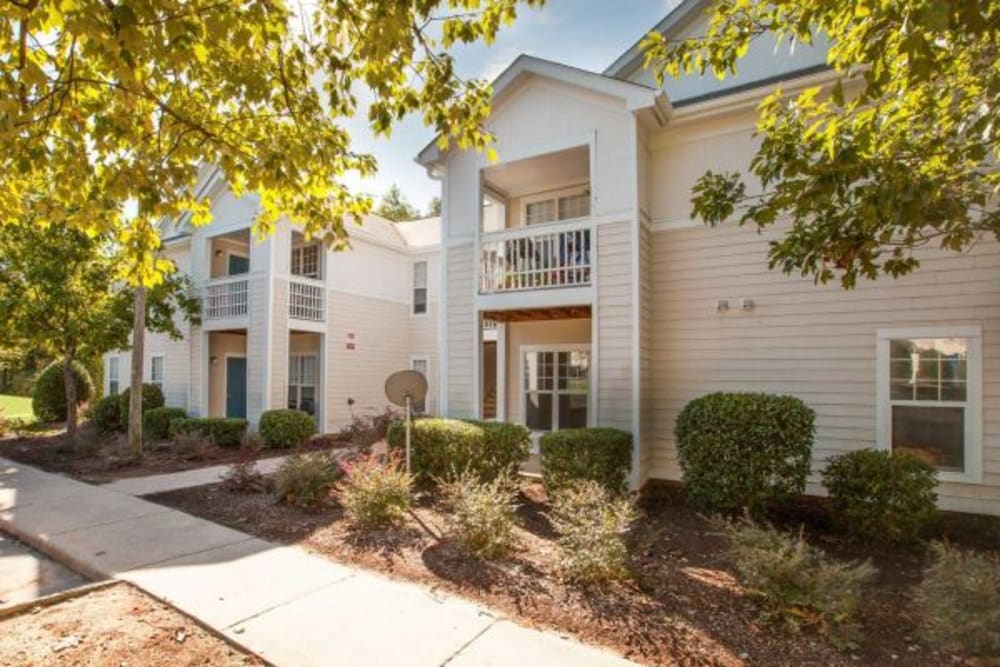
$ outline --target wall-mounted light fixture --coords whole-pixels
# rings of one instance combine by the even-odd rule
[[[719,312],[727,311],[729,309],[729,305],[728,300],[724,299],[718,299],[716,305],[718,313]]]
[[[740,305],[742,310],[751,310],[755,307],[755,303],[753,299],[748,298],[744,298],[740,300]]]
[[[218,357],[213,355],[214,356],[210,356],[209,361],[211,365],[215,365],[218,361]]]
[[[214,252],[214,256],[217,257],[222,257],[223,253],[224,252],[220,249],[216,249]]]

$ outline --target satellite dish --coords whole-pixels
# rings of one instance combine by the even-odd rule
[[[428,387],[427,381],[423,374],[415,370],[402,370],[394,373],[388,377],[385,383],[385,394],[390,402],[401,407],[407,407],[413,403],[419,403],[423,401],[426,395]]]
[[[423,374],[415,370],[402,370],[394,373],[387,378],[385,385],[385,393],[391,403],[405,408],[405,432],[406,472],[410,474],[411,428],[411,410],[413,402],[422,402],[426,396],[428,385],[427,381]]]

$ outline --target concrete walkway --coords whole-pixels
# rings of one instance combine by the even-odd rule
[[[102,486],[92,486],[0,458],[0,528],[90,578],[114,577],[126,580],[181,609],[278,666],[339,666],[476,667],[497,666],[542,667],[550,665],[617,667],[633,664],[611,653],[548,633],[525,628],[469,601],[332,562],[297,549],[278,545]]]
[[[18,604],[31,601],[41,597],[83,585],[88,582],[79,575],[47,557],[0,532],[0,610]]]
[[[229,468],[230,464],[225,464],[194,469],[187,471],[120,479],[101,486],[105,489],[133,496],[141,496],[148,495],[185,488],[200,486],[219,482],[221,477]],[[262,459],[256,461],[258,471],[265,475],[273,474],[289,456],[279,456]]]

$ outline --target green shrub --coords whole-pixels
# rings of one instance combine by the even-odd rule
[[[936,515],[936,473],[933,467],[909,454],[865,449],[832,457],[823,475],[823,484],[827,488],[837,520],[847,529],[860,537],[900,542],[913,540]]]
[[[958,649],[974,654],[994,657],[1000,655],[1000,557],[960,550],[943,543],[934,543],[933,548],[934,561],[926,570],[916,595],[924,626],[932,639],[950,649]]]
[[[361,529],[382,528],[399,523],[410,508],[412,479],[402,468],[399,456],[392,456],[383,461],[380,457],[365,454],[340,466],[345,476],[337,488],[338,498],[352,524]]]
[[[97,426],[100,431],[107,433],[123,430],[125,425],[121,419],[118,397],[115,395],[111,396],[106,396],[90,404],[87,413],[88,419]]]
[[[504,476],[513,477],[530,451],[530,433],[522,426],[498,422],[473,422],[450,419],[426,418],[413,421],[411,448],[411,470],[423,480],[451,481],[466,470],[485,482]],[[398,422],[389,427],[388,444],[401,456],[405,451],[405,423]]]
[[[753,514],[760,514],[772,506],[800,495],[804,490],[810,465],[815,413],[796,397],[757,393],[712,393],[689,402],[677,418],[675,429],[679,459],[687,492],[698,503],[710,509],[726,512],[736,512],[745,508]]]
[[[602,483],[588,479],[561,487],[553,498],[551,520],[558,535],[557,543],[560,549],[560,568],[567,579],[584,585],[603,586],[627,578],[628,548],[623,538],[637,517],[633,499],[609,491]]]
[[[143,414],[152,409],[163,407],[166,403],[162,391],[158,385],[142,383],[142,412]],[[130,389],[126,388],[122,392],[118,394],[120,415],[122,415],[122,421],[127,427],[130,401]]]
[[[465,472],[443,487],[451,512],[448,518],[451,533],[464,550],[475,556],[488,559],[506,556],[515,546],[514,531],[517,487],[509,477],[499,477],[491,481],[483,482],[474,474]]]
[[[58,421],[65,420],[67,415],[67,409],[64,372],[64,362],[58,361],[50,364],[41,372],[36,381],[32,399],[32,406],[35,417],[41,421]],[[94,393],[94,388],[89,374],[83,364],[75,360],[71,365],[76,387],[76,399],[78,404],[86,403]]]
[[[342,440],[346,440],[367,453],[374,444],[386,438],[390,427],[401,418],[399,412],[390,407],[386,407],[383,411],[372,415],[353,415],[350,424],[341,429],[339,435]]]
[[[217,446],[235,447],[240,445],[247,430],[247,422],[243,419],[233,418],[207,417],[205,418],[177,418],[170,421],[169,433],[172,438],[178,435],[197,435],[207,439]]]
[[[550,494],[557,493],[562,488],[580,481],[595,481],[612,493],[618,494],[626,492],[628,475],[631,467],[632,447],[632,436],[628,432],[612,428],[581,428],[555,431],[543,435],[540,444],[542,475],[546,489]]]
[[[259,434],[266,446],[273,448],[279,448],[296,447],[306,442],[315,432],[315,422],[312,416],[302,411],[291,409],[278,409],[264,412],[261,416],[259,424]]]
[[[328,498],[340,474],[336,461],[325,453],[311,453],[291,456],[281,466],[275,476],[275,490],[278,498],[283,502],[294,506],[310,508],[322,505]]]
[[[147,410],[143,413],[142,422],[143,434],[144,438],[154,441],[159,441],[166,440],[170,435],[170,426],[173,420],[180,418],[186,418],[186,411],[180,408],[164,407],[160,407]]]
[[[795,631],[805,628],[814,629],[830,639],[835,645],[842,647],[850,646],[857,632],[857,624],[854,616],[863,588],[876,573],[869,563],[848,563],[831,560],[820,550],[808,544],[801,535],[795,536],[747,521],[723,524],[723,529],[729,540],[728,554],[735,565],[740,583],[760,604],[767,619],[783,622],[788,629]]]
[[[234,493],[264,493],[268,487],[268,481],[259,470],[255,460],[249,459],[236,462],[230,465],[224,473],[219,477],[225,489]]]
[[[189,432],[179,432],[172,435],[172,440],[173,444],[172,449],[174,454],[188,461],[200,461],[207,460],[210,456],[213,450],[213,443],[207,436],[195,431]]]

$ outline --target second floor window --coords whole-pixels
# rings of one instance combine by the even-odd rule
[[[307,245],[293,247],[291,257],[291,273],[294,275],[312,278],[319,279],[319,246],[315,244]]]
[[[427,262],[414,262],[413,269],[413,299],[412,312],[415,314],[425,314],[427,310]]]
[[[525,224],[532,225],[586,217],[590,215],[590,195],[586,191],[581,193],[557,197],[532,202],[525,204]]]
[[[164,356],[151,356],[150,377],[150,383],[157,386],[162,390],[164,373]]]

